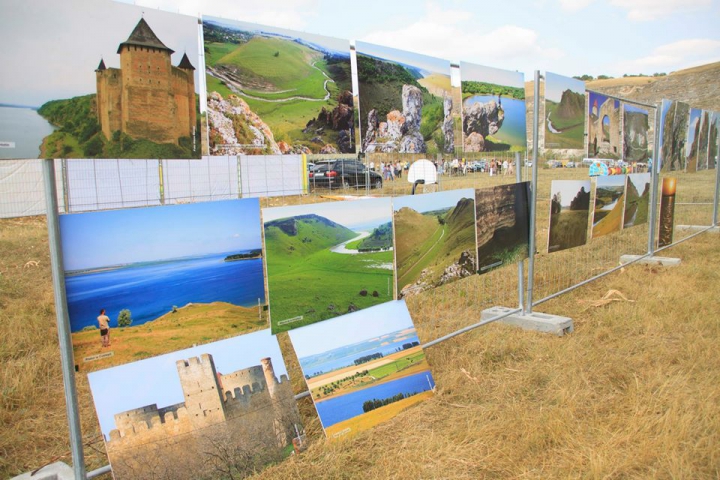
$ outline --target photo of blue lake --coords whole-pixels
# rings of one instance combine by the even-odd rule
[[[265,303],[262,258],[226,262],[225,257],[230,254],[244,252],[230,252],[226,254],[172,260],[138,265],[66,277],[66,291],[71,328],[74,333],[88,326],[96,326],[100,308],[105,308],[111,320],[110,327],[116,327],[118,314],[123,309],[130,309],[135,326],[154,320],[172,310],[173,306],[182,307],[190,303],[226,302],[234,305],[250,307]]]
[[[0,106],[0,141],[13,142],[16,148],[0,148],[0,159],[27,159],[40,158],[40,147],[44,138],[52,133],[56,129],[32,108],[20,108]]]
[[[502,96],[501,101],[505,116],[501,128],[492,137],[511,146],[526,147],[526,109],[525,100],[520,100]],[[476,103],[486,104],[492,101],[498,102],[498,95],[474,95],[463,100],[463,108],[467,108]]]
[[[400,393],[407,394],[420,393],[434,388],[434,381],[429,370],[396,380],[322,401],[316,401],[315,405],[323,426],[327,428],[335,424],[363,414],[363,403],[368,400],[389,398]]]

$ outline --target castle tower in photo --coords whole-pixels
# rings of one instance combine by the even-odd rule
[[[117,130],[136,139],[145,139],[158,143],[178,143],[178,138],[194,136],[196,123],[196,98],[194,80],[194,67],[185,53],[177,67],[171,65],[171,56],[174,52],[157,37],[145,20],[141,18],[127,40],[119,45],[117,52],[120,56],[120,68],[107,68],[102,59],[96,70],[98,120],[104,135],[109,140]]]

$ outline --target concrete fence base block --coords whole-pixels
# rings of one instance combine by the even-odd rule
[[[498,321],[507,324],[517,326],[526,330],[530,330],[553,334],[560,336],[574,332],[573,321],[571,318],[548,314],[535,312],[524,315],[520,313],[508,316]],[[506,307],[497,306],[483,310],[481,316],[482,320],[487,320],[509,312],[514,310]]]
[[[58,461],[42,468],[33,475],[32,472],[27,472],[13,478],[10,480],[74,480],[75,477],[73,469],[65,463]]]
[[[635,262],[641,264],[654,265],[658,266],[671,267],[679,266],[681,262],[680,258],[663,257],[655,256],[650,256]],[[622,255],[620,258],[620,262],[623,264],[629,263],[633,261],[638,259],[642,255]]]
[[[707,225],[706,226],[700,225],[678,225],[674,228],[677,230],[689,232],[696,232],[708,229],[711,226]],[[709,233],[713,233],[717,234],[720,233],[720,227],[713,227],[706,231]]]

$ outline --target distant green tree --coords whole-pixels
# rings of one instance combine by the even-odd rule
[[[608,79],[614,78],[613,77],[606,75],[600,75],[596,78],[599,80],[603,80]]]
[[[441,225],[445,225],[445,220],[441,215],[437,215],[436,217],[439,224]]]
[[[274,53],[274,57],[279,57],[280,53],[281,52],[277,51]]]
[[[590,75],[586,74],[581,75],[583,76],[574,76],[573,78],[584,81],[590,81],[594,80],[594,77]]]
[[[128,309],[124,309],[122,310],[121,310],[118,316],[118,326],[121,327],[127,327],[131,325],[132,324],[132,320],[131,311]]]

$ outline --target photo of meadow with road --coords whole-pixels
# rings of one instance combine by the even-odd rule
[[[355,153],[354,110],[351,81],[350,50],[349,41],[297,31],[211,17],[203,17],[203,27],[208,103],[208,132],[209,150],[212,155],[260,154]]]
[[[77,368],[84,371],[109,367],[256,330],[268,324],[264,313],[265,297],[259,200],[243,199],[179,205],[126,209],[62,215],[60,225],[68,311]],[[102,347],[98,319],[101,308],[109,318],[109,346]]]
[[[398,298],[419,293],[425,290],[452,282],[476,273],[475,196],[474,189],[462,189],[434,193],[397,197],[393,199],[395,230],[395,246]]]
[[[545,149],[584,149],[585,101],[585,83],[576,79],[546,72],[545,79]]]
[[[349,313],[394,299],[393,273],[392,212],[390,198],[378,198],[263,209],[271,324],[273,334]]]
[[[330,438],[346,437],[372,427],[391,418],[407,408],[432,396],[435,384],[413,323],[404,300],[387,303],[318,324],[291,331],[289,334],[325,433]]]
[[[625,186],[626,180],[625,175],[614,175],[610,176],[600,176],[596,178],[595,197],[592,232],[592,238],[598,237],[612,233],[621,230],[623,226],[625,207]]]

